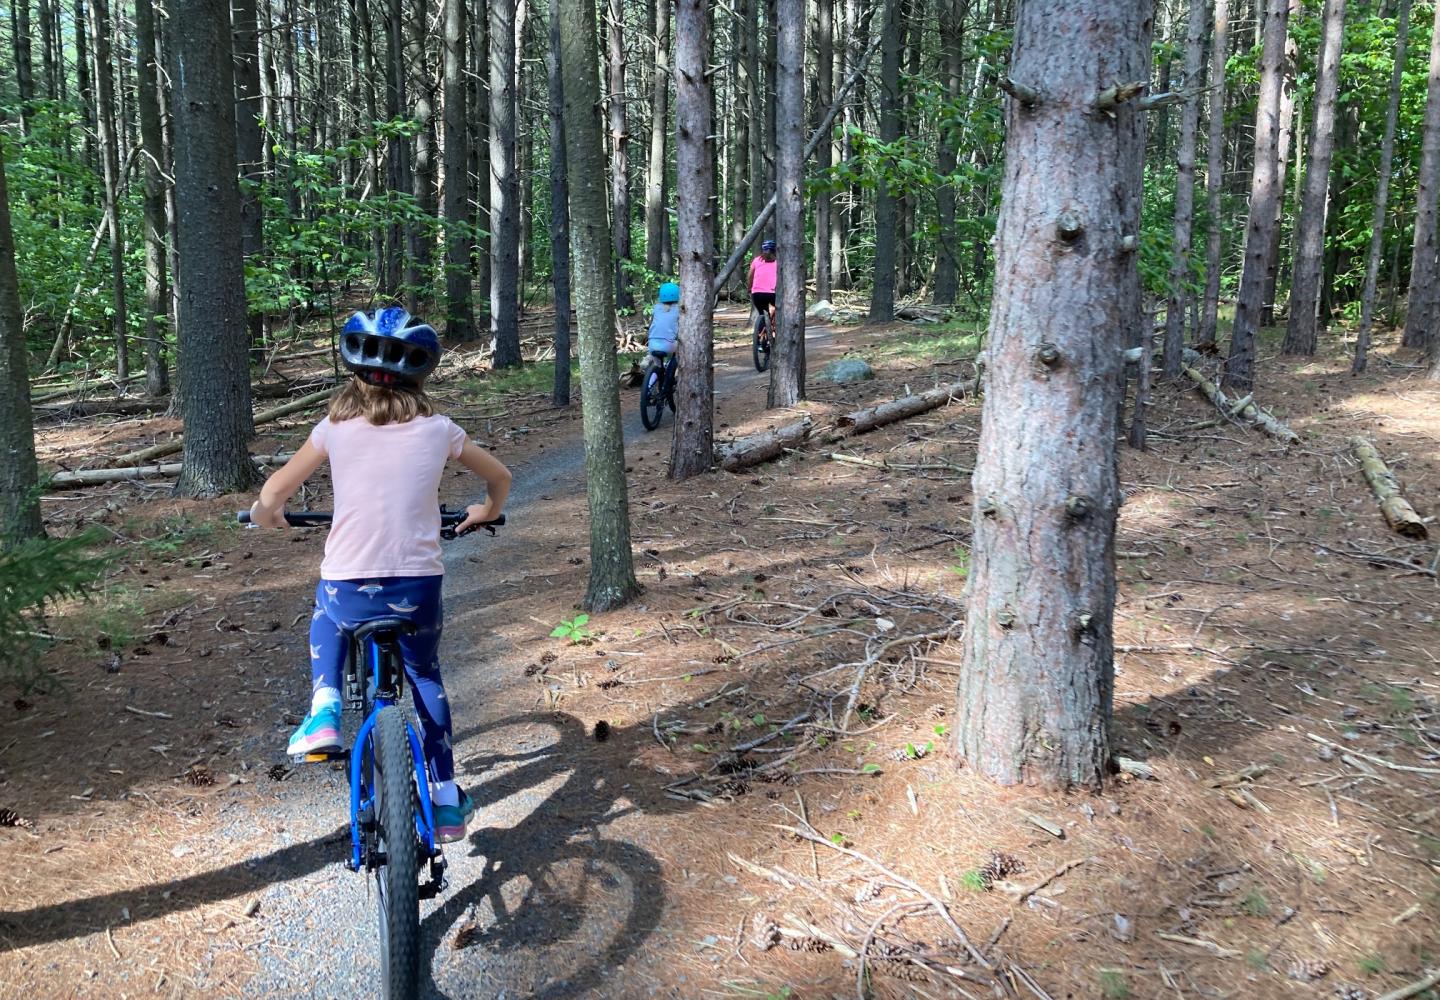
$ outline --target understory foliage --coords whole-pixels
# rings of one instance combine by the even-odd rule
[[[6,639],[0,646],[0,683],[13,685],[24,691],[54,683],[40,667],[38,655],[52,638],[45,628],[44,615],[57,603],[68,599],[89,597],[110,561],[95,550],[100,538],[91,532],[64,538],[31,538],[0,549],[0,632]]]

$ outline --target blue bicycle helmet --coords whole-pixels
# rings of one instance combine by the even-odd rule
[[[440,357],[440,343],[432,327],[414,318],[404,308],[393,306],[371,313],[355,312],[345,325],[340,340],[340,356],[347,368],[369,383],[377,385],[417,385],[436,368]]]
[[[672,282],[666,282],[659,287],[658,296],[658,301],[663,304],[672,303],[679,303],[681,296],[680,286],[676,283]]]
[[[776,249],[776,244],[774,240],[766,240],[762,242],[760,249],[762,253],[769,252],[774,252]]]

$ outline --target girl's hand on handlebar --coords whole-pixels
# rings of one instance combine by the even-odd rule
[[[483,504],[473,504],[466,507],[466,517],[455,529],[457,535],[463,535],[477,527],[481,523],[493,520],[499,515],[499,511],[493,508],[492,504],[488,501]]]
[[[281,528],[286,527],[283,504],[276,507],[267,507],[262,500],[257,500],[252,504],[250,515],[252,524],[268,528]]]

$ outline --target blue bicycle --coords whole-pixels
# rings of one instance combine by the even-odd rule
[[[350,750],[306,754],[292,758],[297,762],[341,761],[346,765],[350,792],[351,854],[346,863],[350,871],[374,873],[378,887],[382,996],[388,1000],[414,996],[418,988],[420,956],[419,899],[432,898],[446,888],[446,861],[435,836],[435,825],[420,737],[400,706],[405,673],[398,639],[414,631],[415,625],[398,617],[383,617],[364,621],[352,632],[343,675],[344,708],[359,712],[363,720]],[[293,527],[329,526],[332,512],[287,512],[285,521]],[[442,538],[454,539],[466,513],[441,507]],[[468,528],[466,534],[481,527],[492,533],[507,520],[503,517]],[[242,524],[250,523],[248,510],[237,515]],[[426,881],[421,882],[421,863],[428,866]]]

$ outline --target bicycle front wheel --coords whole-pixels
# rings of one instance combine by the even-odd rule
[[[754,329],[753,348],[752,346],[755,369],[759,372],[764,372],[769,368],[772,338],[769,329],[768,316],[766,312],[762,311]]]
[[[389,1000],[415,997],[419,988],[419,845],[415,818],[418,806],[415,789],[414,766],[402,712],[397,706],[386,706],[378,713],[373,733],[375,768],[375,814],[379,827],[379,849],[383,860],[376,870],[378,884],[382,995]]]
[[[641,393],[641,416],[644,427],[648,430],[653,430],[659,425],[666,403],[664,388],[664,367],[653,361],[647,366],[644,376]]]

